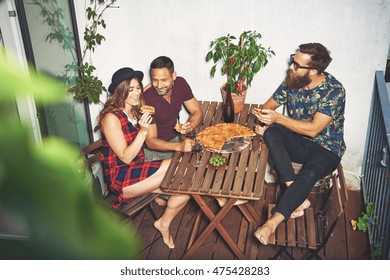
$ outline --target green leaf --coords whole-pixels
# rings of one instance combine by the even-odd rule
[[[256,73],[260,70],[261,67],[259,61],[258,60],[254,63],[253,68],[253,72]]]
[[[35,70],[30,67],[28,72],[20,69],[19,67],[19,63],[15,58],[10,55],[6,59],[0,55],[0,83],[1,87],[0,94],[0,101],[9,101],[14,102],[15,98],[29,96],[33,95],[36,100],[40,102],[44,100],[46,102],[53,102],[65,100],[65,93],[67,90],[65,84],[59,82]],[[0,54],[4,49],[0,46]]]
[[[210,74],[213,78],[215,75],[216,69],[216,65],[214,65],[211,69]]]
[[[211,60],[213,58],[213,54],[212,51],[209,51],[206,56],[206,60],[207,62]]]

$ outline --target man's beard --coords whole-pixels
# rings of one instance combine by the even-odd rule
[[[157,94],[160,96],[164,96],[166,95],[172,90],[174,83],[172,83],[172,85],[168,88],[162,92],[160,92],[156,89]]]
[[[304,76],[300,77],[294,77],[292,70],[289,70],[287,77],[287,87],[291,90],[296,90],[304,87],[310,84],[311,82],[311,80],[309,76],[309,73],[306,73]]]

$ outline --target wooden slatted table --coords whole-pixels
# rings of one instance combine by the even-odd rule
[[[189,248],[182,259],[190,259],[192,255],[206,239],[214,229],[216,229],[239,259],[246,259],[245,254],[238,248],[237,243],[231,237],[221,223],[222,220],[239,199],[248,200],[256,200],[260,199],[263,193],[265,171],[268,157],[268,150],[265,144],[260,143],[260,138],[256,136],[248,147],[240,152],[222,154],[228,158],[227,166],[217,168],[207,165],[210,156],[218,153],[203,150],[200,154],[200,159],[203,164],[199,167],[194,167],[192,163],[196,159],[196,155],[192,153],[175,152],[170,165],[160,187],[166,192],[190,194],[210,221],[210,223]],[[203,121],[197,132],[207,127],[220,123],[222,120],[222,103],[205,101],[200,103],[203,111]],[[243,112],[235,115],[235,122],[244,126],[254,129],[256,117],[250,113],[252,108],[260,106],[256,104],[245,104]],[[251,203],[249,202],[244,204],[238,205],[239,210],[251,224],[256,228],[260,223],[260,214],[256,212]],[[202,196],[225,197],[229,199],[226,205],[220,209],[218,213],[214,213],[203,199]]]

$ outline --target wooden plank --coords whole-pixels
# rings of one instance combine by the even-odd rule
[[[236,195],[240,195],[243,191],[244,187],[243,181],[247,179],[246,178],[250,176],[254,176],[254,172],[253,174],[249,174],[247,173],[247,169],[249,157],[252,151],[250,144],[247,148],[240,152],[240,156],[235,177],[233,184],[232,191],[232,193]],[[247,123],[250,110],[249,106],[245,106],[243,112],[241,113],[246,115],[244,126],[250,126],[254,124]],[[243,118],[241,115],[240,117],[240,122]],[[248,194],[251,195],[251,193]]]
[[[181,211],[183,214],[181,218],[177,216],[174,221],[177,222],[178,226],[177,228],[171,227],[170,231],[174,237],[175,248],[170,251],[169,259],[174,259],[172,260],[180,259],[184,254],[187,249],[187,241],[191,238],[192,228],[193,224],[195,227],[196,217],[194,214],[198,208],[196,204],[192,199],[187,204],[185,208]]]
[[[232,153],[230,156],[226,172],[225,173],[223,184],[221,188],[220,189],[222,194],[228,195],[231,193],[231,189],[234,181],[236,171],[236,167],[238,163],[239,157],[239,153]]]
[[[327,248],[325,252],[326,258],[327,259],[335,260],[340,259],[348,259],[347,243],[346,242],[345,224],[343,220],[340,220],[336,226],[331,237],[328,242]],[[329,220],[329,225],[332,223],[339,213],[336,207],[330,207],[333,205],[338,205],[337,192],[333,191],[330,198],[328,202],[327,213]],[[337,248],[337,251],[333,250],[328,250],[329,247]]]
[[[241,243],[246,241],[245,235],[246,236],[245,226],[242,228],[240,227],[243,225],[243,218],[240,212],[237,207],[233,207],[222,220],[222,224],[229,234],[234,242],[243,253],[246,245]],[[220,260],[232,260],[237,258],[232,250],[226,245],[226,241],[219,235],[214,251],[213,259]],[[239,236],[242,229],[243,231],[242,233],[241,242]],[[245,225],[245,220],[244,224]]]
[[[257,162],[259,158],[259,146],[257,149],[253,149],[253,147],[250,147],[248,164],[247,165],[246,175],[244,183],[243,191],[243,195],[246,196],[252,195],[252,194],[254,190],[254,182],[256,174],[257,169],[256,168]],[[254,115],[250,114],[247,121],[247,127],[254,129],[255,120],[256,120]],[[254,104],[250,106],[250,112],[251,112],[253,108],[258,107],[256,106],[258,105]]]
[[[269,236],[268,243],[269,244],[275,244],[275,232],[273,233]],[[269,204],[268,207],[268,218],[272,217],[272,210],[275,206],[275,204]]]
[[[145,215],[144,215],[142,223],[137,233],[138,236],[142,243],[143,243],[144,249],[141,253],[144,259],[155,259],[155,254],[157,253],[152,247],[153,242],[157,242],[157,240],[162,237],[161,236],[159,232],[153,228],[153,224],[155,220],[154,218],[149,211],[145,211]]]
[[[197,192],[206,193],[205,188],[201,188],[202,185],[208,186],[208,184],[202,184],[205,178],[205,174],[207,171],[207,161],[210,156],[210,152],[204,149],[202,150],[200,159],[202,163],[200,167],[197,167],[195,173],[191,182],[185,182],[191,185],[191,191],[196,193]],[[207,127],[212,123],[215,112],[218,106],[218,102],[207,103],[210,106],[203,108],[204,116],[202,124],[198,132],[199,132]],[[188,172],[192,174],[195,167],[190,164]],[[192,161],[196,160],[196,155],[194,154],[191,160]]]
[[[249,241],[247,237],[248,233],[248,230],[251,224],[249,221],[242,217],[242,216],[239,212],[238,214],[239,211],[235,211],[241,221],[239,229],[237,238],[237,242],[238,246],[241,251],[245,252],[246,244],[248,244],[248,246],[252,246],[253,239],[252,238],[248,238],[250,239]],[[233,224],[232,223],[231,228],[233,228],[236,226]],[[249,254],[245,253],[247,259],[249,256]],[[235,210],[239,209],[237,208],[235,208]],[[233,236],[233,233],[230,234]],[[230,219],[231,221],[234,219]]]
[[[306,232],[305,219],[304,214],[303,216],[296,218],[297,232],[297,243],[298,247],[302,248],[306,248],[306,242],[307,244],[306,235],[307,235]]]
[[[268,159],[268,149],[264,142],[263,144],[262,142],[258,170],[256,177],[255,186],[253,194],[256,197],[261,197],[263,193],[264,182],[265,176],[265,171]],[[258,171],[260,170],[264,170],[262,172]]]
[[[314,213],[313,208],[309,207],[310,208],[305,209],[305,214],[307,226],[307,234],[308,248],[313,249],[317,248],[316,247],[316,235],[315,228]]]
[[[180,188],[180,189],[187,190],[189,189],[189,186],[182,186],[182,181],[186,173],[188,164],[191,160],[191,155],[193,154],[189,152],[187,153],[181,153],[183,154],[176,170],[174,177],[170,186],[170,190],[176,190]],[[192,174],[187,175],[191,175],[192,177]]]
[[[202,244],[199,248],[193,255],[190,260],[212,260],[214,255],[215,245],[218,241],[218,233],[214,230],[209,236]],[[209,223],[209,219],[205,216],[201,210],[198,210],[202,213],[200,221],[198,230],[196,234],[197,238],[205,229]],[[204,197],[205,200],[212,211],[215,212],[219,209],[219,205],[216,202],[214,198],[208,197]],[[187,250],[189,249],[188,247]]]
[[[286,244],[286,222],[281,222],[283,223],[280,223],[276,230],[276,240],[277,240],[276,244],[281,246],[285,246]]]
[[[172,184],[171,183],[172,179],[174,176],[180,162],[181,154],[183,153],[179,152],[175,152],[171,160],[171,162],[164,177],[160,186],[160,188],[166,191],[169,191],[171,187]]]
[[[353,230],[350,222],[352,219],[356,220],[361,214],[361,213],[365,211],[364,206],[362,191],[360,190],[358,191],[348,191],[348,195],[349,199],[348,206],[346,210],[344,218],[345,222],[345,227],[347,244],[348,258],[354,260],[367,260],[371,259],[370,254],[370,248],[368,232],[356,231]],[[332,247],[328,246],[327,252],[329,252]],[[360,246],[356,246],[355,244],[360,244]]]
[[[287,222],[287,242],[288,246],[295,247],[297,243],[296,238],[296,232],[295,219],[288,219]]]
[[[211,192],[213,194],[221,194],[222,184],[223,183],[225,174],[225,170],[221,168],[218,168],[215,173],[214,182],[213,180]],[[223,155],[226,156],[227,156],[229,164],[230,166],[230,155],[226,154]]]

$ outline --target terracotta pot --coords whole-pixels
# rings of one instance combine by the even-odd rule
[[[239,113],[243,111],[244,107],[245,100],[247,91],[247,88],[244,84],[243,88],[244,86],[243,94],[241,95],[237,95],[236,93],[232,93],[232,97],[234,105],[234,113]],[[225,84],[220,88],[223,100],[224,101],[226,96],[226,92],[225,90],[226,84]]]

